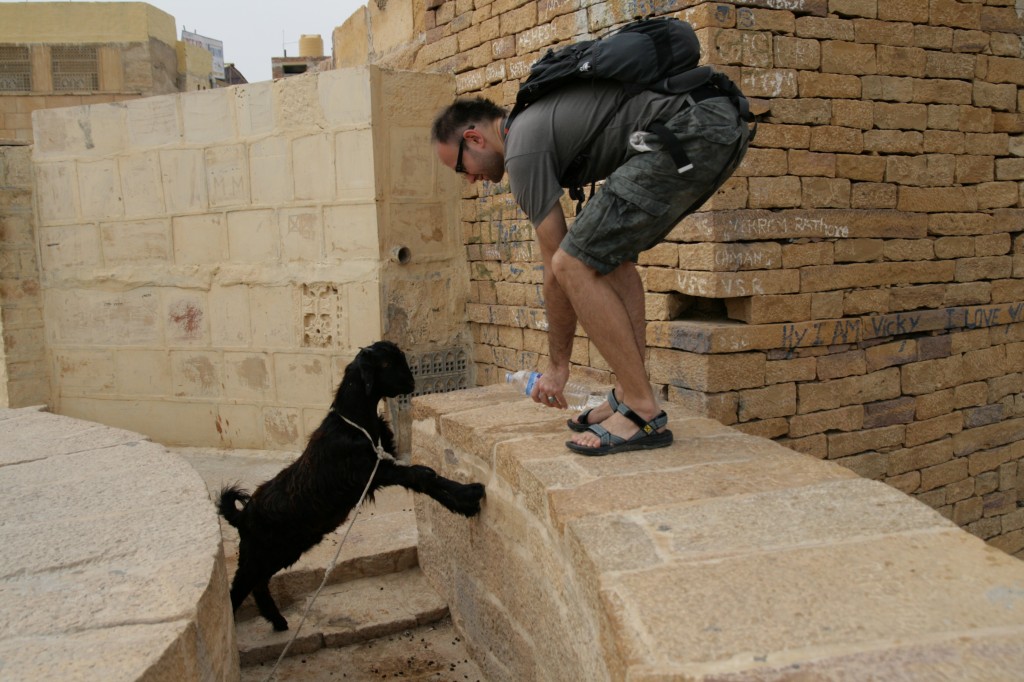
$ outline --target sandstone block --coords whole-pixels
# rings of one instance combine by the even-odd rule
[[[850,432],[832,433],[828,434],[828,443],[829,459],[833,459],[848,456],[854,454],[889,449],[901,445],[903,441],[905,426],[901,424],[872,429],[863,429]]]
[[[860,75],[877,73],[877,65],[874,45],[844,42],[840,41],[826,41],[821,44],[821,68],[823,73],[850,74]]]
[[[820,73],[809,71],[800,71],[797,78],[800,98],[832,98],[853,99],[860,98],[862,94],[861,80],[858,76],[833,73]]]
[[[801,321],[810,319],[810,313],[811,295],[765,295],[760,296],[726,299],[726,304],[728,315],[731,319],[741,320],[748,324],[758,324]]]
[[[963,415],[959,412],[951,413],[912,423],[907,425],[906,446],[911,447],[938,440],[963,431]]]
[[[877,72],[882,75],[897,76],[923,77],[926,69],[926,51],[917,47],[900,47],[880,44],[877,48]]]
[[[653,291],[675,291],[683,294],[708,298],[730,298],[757,295],[787,293],[794,293],[799,290],[798,275],[797,271],[785,270],[765,271],[761,270],[732,273],[713,273],[698,271],[672,270],[660,268],[650,268],[647,272],[647,287]]]
[[[895,476],[941,464],[952,460],[954,456],[952,442],[949,438],[935,442],[915,447],[897,450],[889,453],[888,468],[887,472],[889,476]],[[916,479],[914,489],[919,485],[920,478]]]
[[[1024,444],[1019,442],[1024,426],[1024,420],[1017,418],[982,427],[962,431],[953,437],[953,447],[958,456],[970,455],[971,461],[971,474],[977,475],[983,472],[996,470],[1003,464],[1020,458],[1020,453],[1024,451]]]
[[[890,368],[869,374],[798,386],[798,412],[801,414],[878,401],[895,399],[900,396],[899,377],[899,368]]]
[[[816,358],[797,358],[786,360],[770,360],[766,363],[765,374],[765,381],[768,385],[779,383],[814,380],[816,376]]]
[[[723,244],[709,243],[683,244],[678,246],[678,267],[684,270],[733,271],[748,270],[766,270],[780,268],[782,248],[778,243],[765,242],[765,243],[745,243]],[[676,266],[672,262],[669,266]]]
[[[866,148],[865,139],[865,133],[858,129],[835,126],[818,126],[811,129],[809,148],[813,151],[820,152],[828,152],[852,154],[859,154]]]
[[[790,416],[796,412],[796,385],[792,383],[785,383],[762,388],[738,391],[738,421],[743,422],[759,419],[767,419]]]
[[[803,39],[784,36],[775,36],[772,46],[773,48],[775,65],[781,68],[797,69],[803,71],[817,71],[821,61],[821,50],[820,43],[816,40]]]
[[[827,431],[858,431],[864,427],[864,408],[859,405],[852,405],[847,407],[791,416],[789,423],[789,437],[794,438],[800,438],[815,434],[822,434]]]
[[[916,403],[912,397],[902,397],[892,400],[870,403],[864,406],[864,419],[863,424],[864,428],[870,429],[901,424],[911,424],[914,419]]]
[[[649,351],[648,366],[649,374],[652,381],[679,387],[716,393],[741,389],[764,386],[765,356],[761,353],[741,353],[725,355],[706,355],[651,347]]]
[[[919,263],[872,263],[849,265],[811,266],[800,270],[801,280],[800,291],[811,292],[885,285],[951,281],[953,277],[954,264],[949,262],[923,262]]]
[[[811,177],[836,178],[836,155],[811,152],[800,150],[793,150],[788,153],[788,169],[790,174],[803,177]]]

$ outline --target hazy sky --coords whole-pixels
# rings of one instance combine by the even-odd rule
[[[258,0],[145,0],[150,4],[175,17],[177,39],[181,39],[182,28],[223,42],[225,63],[234,63],[250,83],[271,79],[271,58],[286,54],[298,56],[300,35],[322,35],[325,55],[331,56],[331,32],[365,4],[365,0],[273,0],[265,2]]]

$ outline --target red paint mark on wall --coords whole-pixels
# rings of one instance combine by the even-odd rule
[[[203,311],[191,302],[185,301],[176,303],[171,309],[169,317],[172,323],[178,326],[182,334],[186,338],[197,338],[201,337],[202,322],[204,314]]]

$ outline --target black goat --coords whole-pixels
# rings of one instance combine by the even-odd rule
[[[236,486],[227,486],[220,492],[219,513],[240,532],[238,566],[231,589],[232,608],[236,610],[251,591],[260,614],[279,631],[289,628],[269,592],[269,580],[274,574],[296,562],[300,556],[343,523],[358,502],[378,458],[374,447],[378,440],[386,453],[395,454],[394,436],[386,421],[376,412],[379,399],[412,392],[415,381],[402,351],[393,343],[381,341],[361,350],[347,367],[327,416],[311,437],[302,455],[270,480],[260,485],[251,496]],[[427,494],[451,511],[468,517],[478,514],[485,489],[480,483],[462,484],[443,477],[427,466],[407,466],[382,458],[366,499],[372,500],[373,490],[397,484],[416,492]]]

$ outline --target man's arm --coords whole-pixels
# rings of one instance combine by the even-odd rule
[[[544,270],[543,288],[548,330],[550,365],[535,387],[534,398],[539,393],[556,396],[559,402],[553,406],[562,407],[566,405],[562,392],[569,377],[569,366],[574,340],[577,316],[561,286],[553,274],[552,259],[568,230],[561,204],[557,203],[535,229],[543,260]]]

